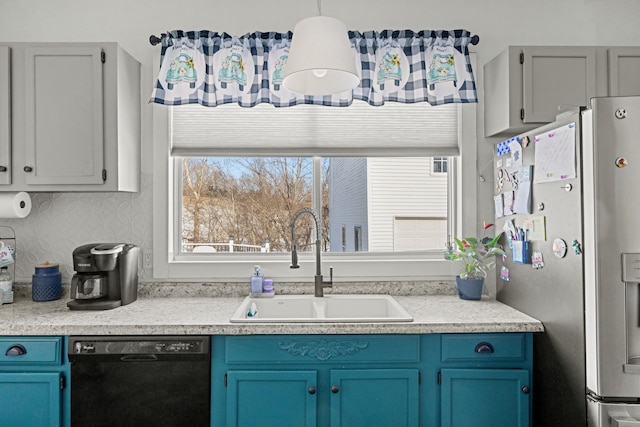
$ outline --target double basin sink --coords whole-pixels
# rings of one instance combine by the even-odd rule
[[[352,323],[359,322],[363,323],[378,322],[410,322],[414,320],[394,298],[388,295],[327,295],[323,297],[316,297],[312,295],[277,295],[271,298],[256,298],[246,297],[230,319],[231,323],[288,323],[295,322],[304,323],[308,322],[315,323],[322,322],[341,323],[348,322]]]

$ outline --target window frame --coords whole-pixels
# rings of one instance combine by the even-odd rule
[[[346,226],[347,225],[343,224],[341,226],[341,244],[342,252],[346,252],[347,244],[346,230]]]
[[[175,247],[174,219],[179,213],[179,204],[175,203],[174,185],[177,178],[175,174],[175,159],[170,156],[169,134],[170,130],[169,110],[166,106],[152,104],[153,133],[152,137],[153,173],[153,271],[153,281],[177,282],[184,281],[202,281],[218,283],[247,281],[256,263],[260,264],[265,274],[279,282],[312,282],[315,269],[315,256],[310,253],[299,254],[300,269],[290,269],[290,254],[285,253],[255,254],[216,254],[215,261],[205,254],[186,257],[176,256]],[[455,269],[452,262],[445,260],[442,252],[428,252],[381,253],[322,253],[322,270],[327,271],[330,266],[334,267],[334,282],[342,282],[452,280],[455,276]],[[476,233],[477,215],[477,142],[477,103],[459,104],[459,128],[458,133],[460,154],[449,163],[449,187],[455,190],[449,194],[449,205],[452,210],[450,232],[456,235]],[[314,173],[320,173],[320,162],[314,162]],[[320,195],[314,194],[314,199],[319,205]],[[475,65],[475,55],[471,54],[472,65]],[[313,207],[319,212],[318,206]]]

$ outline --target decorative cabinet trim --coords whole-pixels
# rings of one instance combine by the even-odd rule
[[[227,364],[256,364],[261,366],[272,363],[277,364],[289,363],[294,364],[306,364],[310,361],[353,364],[364,363],[391,363],[398,364],[419,363],[421,359],[421,335],[332,335],[294,335],[234,336],[224,337],[224,348],[218,351],[223,351],[224,359]]]
[[[290,340],[279,342],[278,347],[292,355],[306,357],[314,358],[318,360],[325,361],[335,357],[352,355],[357,353],[362,350],[366,349],[369,345],[367,341],[351,339],[345,340],[327,340],[324,339],[315,341],[298,341]]]

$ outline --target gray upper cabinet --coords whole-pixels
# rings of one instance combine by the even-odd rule
[[[537,124],[552,122],[563,109],[588,105],[589,100],[596,95],[596,51],[591,48],[532,48],[523,48],[523,105],[522,122]]]
[[[9,43],[11,79],[11,116],[12,132],[10,144],[12,167],[9,182],[0,181],[0,191],[140,191],[141,104],[140,99],[140,64],[115,43]],[[5,102],[0,88],[0,105]],[[0,135],[0,150],[4,145]]]
[[[10,102],[11,98],[10,93],[10,49],[6,46],[0,46],[0,185],[6,185],[11,183],[11,176],[10,172],[11,164],[11,106]]]
[[[103,135],[102,51],[101,47],[28,47],[25,52],[25,94],[25,160],[23,168],[26,184],[103,184],[102,172],[104,168]]]
[[[640,48],[634,47],[627,48],[582,46],[560,47],[511,46],[484,65],[484,114],[485,136],[512,136],[554,121],[557,115],[569,109],[588,106],[591,98],[599,96],[619,96],[640,95]]]
[[[640,96],[640,47],[627,47],[625,48],[613,48],[609,49],[608,54],[609,90],[609,95],[614,96]]]
[[[485,136],[503,135],[513,135],[555,120],[555,117],[565,109],[577,106],[586,106],[590,98],[597,95],[596,64],[596,49],[588,47],[516,47],[508,48],[484,66],[484,78]]]

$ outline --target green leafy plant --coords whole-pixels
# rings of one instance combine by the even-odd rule
[[[495,256],[504,254],[504,251],[496,245],[502,234],[502,232],[492,239],[489,237],[485,237],[481,240],[474,237],[458,238],[454,238],[457,249],[448,253],[448,258],[453,261],[457,261],[461,267],[460,278],[467,279],[486,278],[487,274],[495,267]]]

